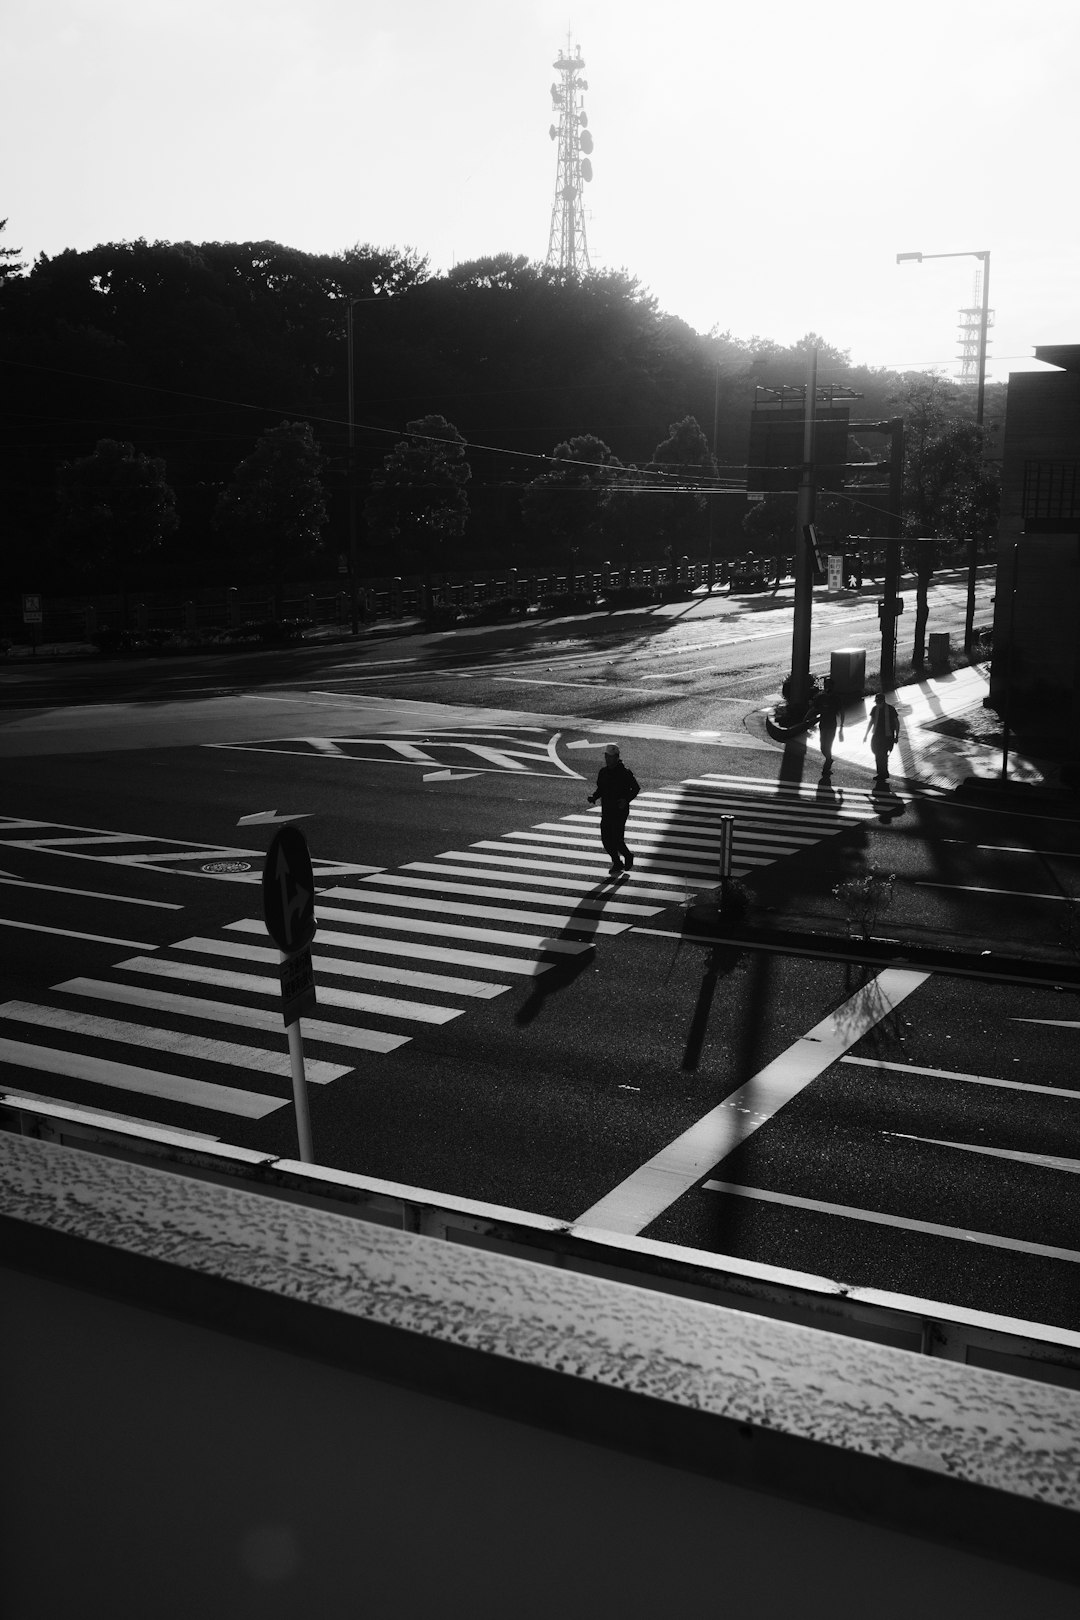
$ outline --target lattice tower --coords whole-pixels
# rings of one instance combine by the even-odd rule
[[[960,369],[958,376],[962,382],[976,384],[979,380],[979,355],[982,314],[982,296],[984,265],[980,259],[976,269],[970,306],[960,310],[959,340],[960,344]],[[987,310],[987,330],[994,324],[994,310]]]
[[[547,264],[558,266],[563,273],[573,274],[590,269],[583,202],[583,185],[592,179],[591,153],[594,146],[587,115],[581,104],[581,93],[588,89],[587,81],[581,76],[585,65],[579,49],[572,48],[568,35],[566,52],[561,51],[553,65],[560,76],[551,86],[552,104],[558,119],[549,129],[550,139],[558,141],[558,156],[554,199],[552,207]]]

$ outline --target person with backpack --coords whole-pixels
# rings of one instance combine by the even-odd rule
[[[619,747],[609,743],[605,749],[605,762],[598,774],[596,789],[588,798],[588,804],[601,803],[601,842],[611,861],[609,876],[615,876],[634,865],[634,856],[625,844],[625,830],[630,804],[640,791],[639,784],[633,774],[622,762]]]
[[[886,699],[884,693],[877,693],[874,700],[864,738],[871,737],[871,746],[877,769],[874,785],[887,786],[889,779],[888,757],[899,738],[899,721],[897,711]]]

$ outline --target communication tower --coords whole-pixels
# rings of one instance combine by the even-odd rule
[[[585,65],[578,48],[572,49],[568,34],[566,53],[561,50],[553,65],[560,76],[551,86],[553,108],[558,120],[549,129],[550,139],[558,141],[558,157],[554,198],[551,217],[547,263],[558,266],[563,273],[574,274],[590,269],[582,195],[584,184],[592,180],[591,153],[594,147],[586,112],[580,104],[581,93],[589,88],[587,82],[581,75]]]
[[[958,357],[961,364],[959,378],[962,383],[978,384],[980,376],[980,343],[982,324],[982,306],[984,263],[980,257],[976,270],[971,303],[971,307],[962,308],[959,312],[961,318],[959,328],[960,353]],[[994,311],[988,309],[986,317],[987,330],[993,325]]]

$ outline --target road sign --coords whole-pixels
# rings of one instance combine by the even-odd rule
[[[43,622],[43,606],[40,594],[23,594],[22,599],[22,615],[24,623],[35,623],[39,624]]]
[[[286,1027],[296,1023],[302,1016],[307,1016],[316,1010],[317,1002],[312,960],[310,947],[306,946],[298,952],[283,957],[280,966],[283,1020]]]
[[[292,956],[310,944],[315,932],[314,885],[310,856],[303,833],[297,827],[285,826],[277,832],[271,842],[263,869],[262,883],[265,921],[268,932],[283,953]]]

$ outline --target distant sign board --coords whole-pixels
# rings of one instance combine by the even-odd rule
[[[43,599],[39,593],[22,595],[22,615],[24,623],[43,623]]]
[[[301,951],[289,956],[281,963],[280,972],[283,1022],[287,1027],[316,1010],[317,999],[310,947],[306,946]]]

